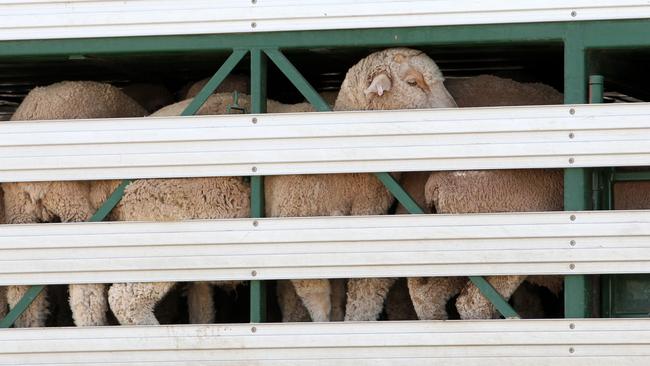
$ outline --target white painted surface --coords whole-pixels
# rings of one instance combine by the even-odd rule
[[[6,225],[0,226],[0,285],[21,284],[222,280],[379,277],[470,275],[646,273],[650,267],[650,211],[604,211],[507,214],[439,215],[258,219],[256,227],[252,219],[151,223],[101,223]]]
[[[0,329],[0,365],[124,365],[128,364],[187,365],[413,365],[509,366],[574,365],[583,366],[644,365],[650,363],[650,319],[565,319],[559,320],[436,321],[407,322],[243,324],[188,326],[65,328]]]
[[[128,0],[122,1],[72,0],[0,0],[0,40],[73,38],[234,33],[363,28],[385,28],[469,24],[520,23],[646,18],[650,17],[650,3],[640,0],[553,0],[539,1],[501,0],[497,2],[466,0],[358,0],[353,2],[340,0],[258,0],[254,3],[249,0],[228,1],[224,0]]]
[[[482,108],[257,115],[257,124],[251,123],[252,115],[238,115],[90,120],[6,123],[0,124],[0,181],[82,180],[128,178],[264,175],[360,172],[572,167],[625,166],[650,165],[650,103],[632,104]]]

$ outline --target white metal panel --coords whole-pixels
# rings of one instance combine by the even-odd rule
[[[97,223],[10,225],[0,225],[0,285],[117,282],[222,280],[431,276],[448,276],[519,274],[571,274],[646,273],[650,267],[650,211],[618,211],[614,212],[566,212],[510,214],[432,215],[221,220],[154,223]]]
[[[251,123],[253,117],[240,115],[61,121],[0,123],[0,181],[77,180],[128,178],[263,175],[360,172],[572,167],[621,166],[650,165],[650,103],[629,104],[449,109],[256,115],[257,123]]]
[[[518,23],[644,18],[650,17],[650,6],[646,0],[555,0],[537,1],[503,0],[496,2],[465,0],[398,0],[359,0],[354,2],[339,0],[312,0],[308,2],[296,0],[219,1],[211,0],[131,0],[121,1],[73,0],[1,0],[0,5],[0,40],[6,40],[171,35],[284,31],[327,29],[373,28],[471,24]]]
[[[399,365],[507,366],[576,365],[580,366],[643,365],[650,363],[650,319],[565,319],[559,320],[514,320],[329,323],[300,324],[296,323],[136,327],[0,329],[0,365],[123,365],[127,364],[188,365]]]

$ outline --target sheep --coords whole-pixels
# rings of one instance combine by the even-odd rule
[[[0,319],[4,318],[8,311],[8,305],[6,295],[6,288],[1,286],[0,287]],[[5,224],[4,203],[4,197],[2,189],[0,189],[0,224]]]
[[[10,121],[61,119],[124,117],[144,116],[147,112],[132,99],[111,85],[88,81],[64,81],[44,87],[35,88],[29,93],[14,114]],[[87,221],[93,213],[89,200],[90,186],[88,182],[80,181],[61,182],[3,183],[6,222],[12,224],[62,221],[67,222]],[[91,284],[89,285],[69,285],[70,303],[75,324],[79,326],[100,325],[105,324],[107,306],[104,294],[104,284]],[[44,326],[48,305],[44,290],[16,322],[16,327]],[[9,286],[6,291],[9,306],[14,307],[27,291],[28,286]]]
[[[249,79],[246,75],[232,74],[227,77],[224,80],[216,89],[213,93],[223,93],[237,91],[241,93],[249,93]],[[211,78],[206,78],[184,86],[179,93],[183,100],[194,98],[203,88]]]
[[[360,61],[348,71],[336,101],[334,109],[340,111],[356,110],[455,107],[453,99],[444,87],[442,74],[434,62],[421,51],[404,48],[394,48],[373,53]],[[393,198],[386,188],[372,174],[340,174],[336,175],[269,176],[265,181],[266,215],[272,217],[346,215],[371,215],[386,214],[393,202]],[[382,309],[385,297],[394,280],[390,278],[350,279],[347,284],[347,300],[344,320],[376,320]],[[331,319],[331,286],[329,280],[292,280],[298,296],[306,307],[313,321],[327,321]],[[287,309],[283,314],[293,312]]]
[[[121,88],[122,92],[123,92],[137,102],[147,110],[147,112],[151,113],[173,102],[173,96],[165,86],[161,84],[139,83],[133,83],[135,84],[130,84]]]
[[[421,200],[421,193],[425,191],[428,208],[440,213],[503,212],[516,211],[554,211],[563,209],[563,175],[561,170],[511,170],[507,171],[476,171],[442,172],[412,174],[408,173],[402,175],[402,183]],[[563,95],[545,84],[527,84],[488,75],[483,75],[471,78],[447,80],[446,85],[459,107],[556,104],[562,104]],[[492,318],[496,313],[491,304],[464,277],[408,278],[408,284],[413,303],[419,319],[447,319],[445,305],[448,300],[463,290],[456,303],[457,309],[463,319],[478,318]],[[507,299],[527,276],[499,276],[487,278]],[[550,276],[531,276],[530,281],[548,287],[556,294],[561,290],[561,278]],[[426,187],[422,189],[426,177]],[[397,212],[404,212],[403,207]]]
[[[250,188],[241,177],[215,177],[209,178],[164,179],[147,179],[137,180],[126,187],[123,198],[112,212],[110,218],[119,221],[147,220],[152,221],[162,221],[196,219],[240,218],[249,217],[250,207]],[[156,283],[117,283],[110,286],[108,299],[111,309],[121,324],[150,325],[159,324],[153,312],[155,306],[176,283],[170,282],[158,282]],[[241,281],[219,281],[217,282],[199,282],[191,284],[188,290],[188,305],[191,323],[210,323],[214,321],[214,305],[212,301],[212,284],[233,288]],[[218,93],[210,96],[197,114],[225,114],[228,106],[233,104],[234,96],[230,93]],[[103,181],[94,183],[91,188],[91,198],[95,206],[106,199],[119,183],[118,181]],[[309,104],[284,105],[269,99],[267,106],[269,112],[314,111]],[[154,113],[150,117],[179,115],[193,100],[190,99],[165,107]],[[250,100],[246,94],[238,94],[238,105],[249,110]]]

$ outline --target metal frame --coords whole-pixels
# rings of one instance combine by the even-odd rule
[[[55,328],[0,330],[3,346],[0,350],[0,365],[41,365],[45,364],[68,365],[90,364],[113,365],[186,365],[190,364],[221,365],[259,364],[266,365],[383,365],[504,366],[538,366],[551,364],[587,366],[638,365],[646,364],[650,353],[650,319],[583,319],[571,320],[460,321],[376,322],[347,323],[281,323],[184,326]]]
[[[380,46],[387,47],[399,45],[462,45],[482,43],[563,43],[565,52],[565,102],[571,104],[586,102],[587,52],[592,49],[649,46],[650,42],[645,35],[650,27],[650,20],[629,20],[624,21],[598,21],[495,25],[423,27],[404,28],[291,32],[281,32],[261,34],[248,34],[133,37],[121,38],[6,41],[0,42],[0,56],[31,56],[85,54],[109,54],[137,52],[192,51],[209,51],[228,49],[249,50],[252,55],[261,55],[252,57],[253,93],[252,103],[262,112],[265,104],[263,58],[259,45],[272,46],[266,53],[285,73],[312,103],[319,105],[318,99],[300,77],[296,70],[291,70],[290,63],[285,63],[277,49],[308,47]],[[592,175],[590,169],[575,168],[565,170],[565,210],[583,210],[591,208],[591,193]],[[566,282],[566,315],[570,317],[589,316],[590,300],[586,276],[568,276]],[[260,200],[263,185],[261,178],[253,178],[253,214],[261,217],[263,205]],[[228,71],[223,66],[208,84],[215,88]],[[209,94],[207,86],[200,96],[205,98]],[[235,51],[234,57],[245,51]]]

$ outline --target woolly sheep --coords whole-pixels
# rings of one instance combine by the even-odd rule
[[[429,208],[441,213],[503,212],[522,211],[554,211],[563,209],[563,176],[561,170],[511,170],[509,171],[481,171],[435,172],[430,174],[425,189],[421,189],[424,178],[423,173],[416,174],[408,173],[402,175],[402,183],[417,193],[424,191]],[[562,103],[562,94],[543,84],[527,84],[488,75],[483,75],[471,78],[447,80],[446,85],[460,107],[555,104]],[[456,303],[457,308],[462,318],[491,318],[497,314],[489,302],[479,293],[478,289],[463,278],[408,278],[409,290],[419,319],[446,319],[445,303],[464,288]],[[487,278],[498,291],[508,299],[527,276],[499,276]],[[557,277],[533,276],[531,281],[551,288],[553,292],[558,293],[562,283]]]
[[[6,294],[6,288],[0,286],[0,320],[4,317],[8,311],[8,306]],[[0,224],[5,224],[4,204],[4,200],[3,193],[2,189],[0,189]]]
[[[361,60],[349,70],[343,83],[335,104],[335,110],[405,109],[411,108],[455,107],[455,103],[444,87],[442,74],[434,62],[423,52],[405,48],[395,48],[376,52]],[[394,199],[383,185],[372,174],[339,174],[328,175],[274,176],[265,178],[266,215],[272,217],[297,216],[364,215],[386,214]],[[373,279],[349,279],[347,285],[347,302],[345,310],[345,320],[376,320],[382,309],[386,295],[394,280],[390,278]],[[327,321],[331,319],[331,285],[329,280],[292,280],[298,296],[306,307],[313,321]],[[288,308],[282,314],[295,313]]]
[[[123,198],[111,214],[111,219],[119,221],[131,221],[135,220],[162,221],[197,219],[240,218],[249,217],[249,188],[242,178],[234,177],[218,177],[212,178],[160,179],[145,179],[135,181],[126,187]],[[155,283],[114,283],[109,290],[109,301],[111,309],[121,324],[153,325],[159,323],[153,312],[155,306],[176,283],[170,282],[159,282]],[[212,301],[212,284],[234,288],[240,281],[220,281],[215,283],[200,282],[191,284],[188,293],[188,304],[191,323],[210,323],[214,321],[214,305]],[[196,114],[225,114],[228,106],[234,102],[232,93],[212,94]],[[94,183],[91,190],[91,197],[95,206],[106,199],[119,183],[118,181],[103,181]],[[287,106],[269,99],[267,107],[269,112],[302,111],[310,111],[314,110],[306,103]],[[179,115],[192,100],[186,100],[163,108],[150,117]],[[250,105],[249,97],[245,94],[239,94],[238,104],[248,110]]]
[[[33,89],[26,97],[14,114],[11,121],[124,117],[144,116],[147,112],[133,100],[118,89],[110,85],[91,81],[66,81]],[[3,183],[6,221],[11,224],[61,221],[66,222],[87,221],[93,213],[89,199],[90,187],[87,181],[62,182]],[[71,308],[75,324],[79,326],[100,325],[105,324],[107,306],[104,294],[104,285],[100,284],[74,285],[69,286]],[[16,327],[43,326],[48,312],[48,305],[45,291],[43,291],[26,311],[16,322]],[[29,286],[10,286],[6,289],[8,302],[11,307],[15,306],[27,290]]]
[[[166,87],[161,84],[139,83],[134,83],[121,88],[123,92],[141,105],[150,113],[154,112],[163,107],[172,103],[174,99],[172,95]]]
[[[227,77],[224,80],[217,88],[214,93],[223,93],[237,91],[243,93],[249,93],[249,78],[245,75],[232,74]],[[209,77],[190,84],[181,90],[180,95],[185,99],[193,98],[200,92],[210,79]]]

